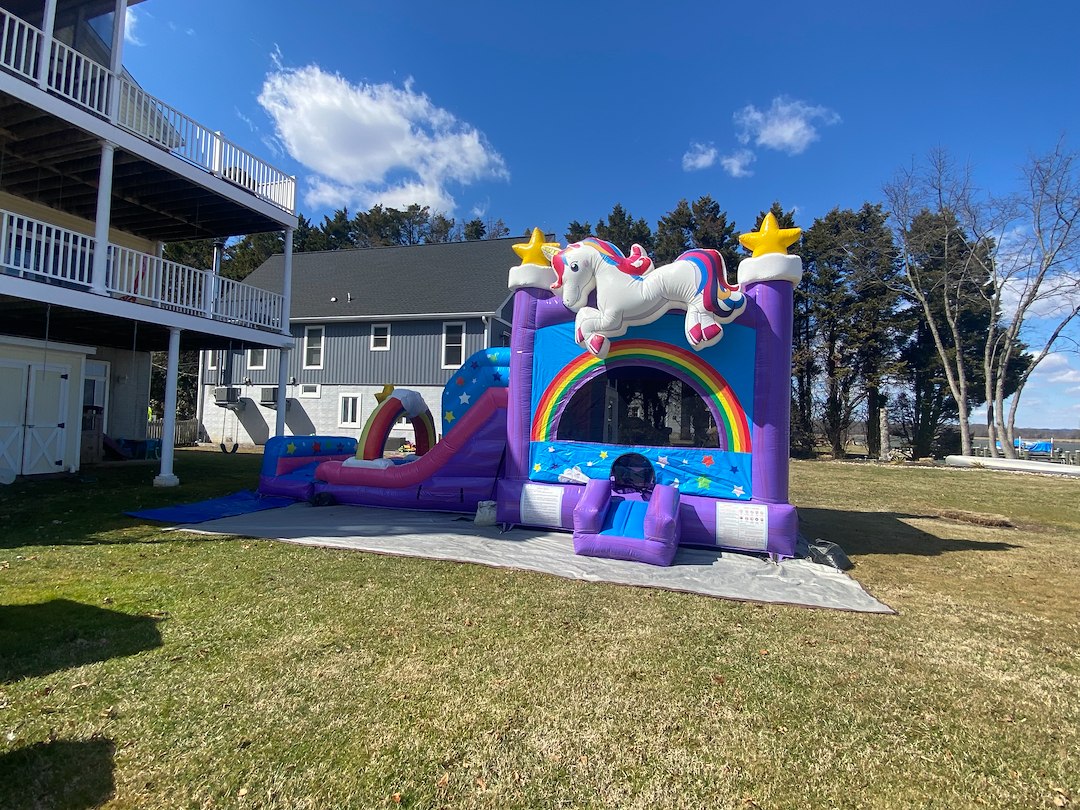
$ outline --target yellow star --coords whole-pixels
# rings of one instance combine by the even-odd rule
[[[374,394],[375,399],[380,403],[387,399],[394,390],[394,385],[390,384],[384,384],[382,391]]]
[[[533,467],[534,472],[538,472],[541,470],[541,466],[539,463],[535,463]]]
[[[607,451],[600,451],[599,456],[602,460],[607,460],[608,456],[609,455]]]
[[[538,228],[534,228],[532,232],[528,243],[515,244],[511,247],[521,259],[521,264],[532,264],[544,266],[550,265],[550,261],[543,253],[543,247],[553,248],[557,251],[561,246],[557,243],[549,243],[544,241],[544,233]]]
[[[759,231],[740,235],[739,239],[741,244],[747,249],[752,251],[752,257],[757,257],[768,254],[777,253],[786,255],[788,247],[798,240],[802,230],[798,228],[780,228],[775,216],[770,211],[763,220]]]
[[[452,411],[446,411],[444,415],[444,422],[450,423],[454,421],[456,417]]]
[[[297,448],[295,443],[291,442],[286,445],[287,454],[294,454]]]

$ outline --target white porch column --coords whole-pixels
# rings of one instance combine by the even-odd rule
[[[163,419],[161,457],[159,474],[154,478],[153,485],[157,487],[170,487],[179,485],[180,481],[173,473],[174,444],[175,440],[178,365],[181,329],[170,326],[166,379],[166,386]]]
[[[110,67],[111,72],[108,116],[110,123],[115,123],[119,110],[120,84],[123,67],[122,63],[127,7],[127,0],[115,0]]]
[[[284,265],[281,316],[281,330],[287,335],[290,331],[291,289],[292,284],[293,228],[286,228],[284,235]],[[279,366],[276,415],[275,435],[280,436],[285,435],[287,400],[288,369],[290,357],[290,353],[288,349],[279,351]]]
[[[288,375],[291,353],[290,349],[281,349],[279,353],[279,368],[276,407],[275,436],[285,436],[287,408],[288,403],[287,394]]]
[[[111,194],[112,190],[114,157],[116,145],[104,140],[102,146],[97,195],[95,229],[95,243],[93,257],[91,279],[91,291],[101,295],[108,295],[106,280],[108,253],[109,232],[111,217]]]
[[[37,67],[36,80],[38,85],[42,90],[47,89],[51,60],[56,8],[56,0],[46,0],[45,5],[42,28],[43,38]]]

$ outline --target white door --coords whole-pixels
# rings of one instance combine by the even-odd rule
[[[66,433],[66,414],[68,410],[69,367],[32,365],[30,370],[23,458],[23,475],[63,471]]]
[[[13,474],[19,474],[22,468],[23,442],[28,372],[26,363],[11,365],[0,363],[0,471],[7,471]]]

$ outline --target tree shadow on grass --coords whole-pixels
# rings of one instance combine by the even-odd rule
[[[942,538],[914,527],[904,521],[912,519],[937,519],[935,515],[918,515],[884,512],[862,512],[799,507],[798,511],[801,533],[809,539],[819,538],[837,543],[849,556],[871,554],[899,554],[921,556],[935,556],[951,552],[976,551],[1007,551],[1021,546],[1008,542]]]
[[[93,737],[85,740],[69,740],[61,739],[37,743],[0,755],[0,792],[4,794],[3,807],[9,810],[81,810],[101,806],[114,795],[114,762],[115,744],[109,738]]]
[[[155,617],[137,616],[63,599],[57,599],[45,603],[22,605],[0,605],[0,683],[7,683],[28,677],[39,676],[69,668],[129,655],[162,646],[162,642]]]

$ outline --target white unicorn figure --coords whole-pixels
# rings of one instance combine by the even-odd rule
[[[685,309],[685,334],[690,347],[699,351],[718,342],[723,334],[722,324],[732,322],[745,309],[746,299],[739,287],[728,285],[723,257],[716,250],[700,249],[685,252],[670,264],[652,268],[652,261],[636,243],[627,258],[611,243],[590,236],[561,249],[544,247],[544,253],[551,261],[557,279],[550,289],[559,292],[565,306],[575,312],[575,341],[601,360],[607,356],[611,338],[624,335],[629,327],[652,322],[671,309]],[[596,307],[587,306],[589,294],[596,289]]]

